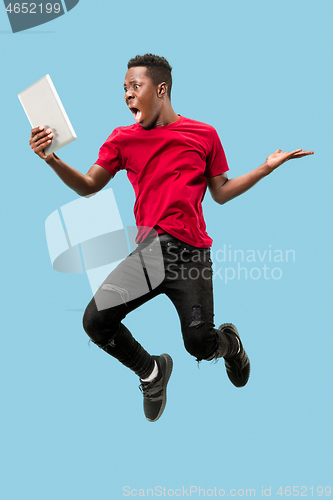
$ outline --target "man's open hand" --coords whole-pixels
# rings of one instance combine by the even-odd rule
[[[291,152],[282,152],[280,148],[273,153],[267,157],[266,162],[266,163],[270,169],[274,170],[275,169],[287,161],[291,159],[301,158],[302,157],[314,154],[314,152],[312,151],[303,151],[302,149],[298,149]]]

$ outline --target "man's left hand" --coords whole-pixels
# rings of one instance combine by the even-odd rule
[[[314,152],[312,151],[303,151],[302,149],[298,149],[291,152],[282,152],[280,148],[273,153],[267,157],[266,162],[267,166],[271,169],[273,170],[275,169],[287,161],[291,159],[301,158],[302,157],[314,154]]]

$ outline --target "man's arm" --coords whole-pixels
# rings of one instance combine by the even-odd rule
[[[86,174],[83,174],[77,170],[71,167],[64,162],[53,153],[49,155],[45,155],[44,150],[52,141],[52,134],[49,130],[45,130],[44,127],[38,127],[31,130],[31,137],[29,143],[34,152],[50,166],[64,183],[78,194],[84,196],[100,191],[110,180],[112,177],[111,173],[97,164],[93,165]]]
[[[268,156],[265,163],[248,173],[232,179],[228,179],[226,173],[207,179],[209,189],[214,200],[219,204],[223,204],[238,196],[248,190],[264,177],[268,175],[274,170],[287,161],[291,159],[299,158],[315,153],[311,151],[303,151],[302,149],[298,149],[291,152],[283,152],[279,150]]]

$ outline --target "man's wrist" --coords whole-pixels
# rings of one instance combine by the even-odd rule
[[[268,166],[268,165],[266,161],[260,166],[262,167],[260,167],[262,171],[263,177],[268,175],[273,172],[274,168],[273,170],[272,168]]]
[[[47,164],[49,164],[57,159],[60,159],[53,153],[51,153],[51,154],[47,156],[44,160]]]

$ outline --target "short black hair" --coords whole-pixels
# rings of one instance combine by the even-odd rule
[[[165,58],[152,54],[148,53],[144,55],[138,55],[130,60],[127,65],[128,69],[133,67],[142,66],[147,68],[147,73],[155,86],[163,82],[167,83],[167,94],[170,99],[171,95],[172,79],[171,72],[172,68],[168,62]]]

